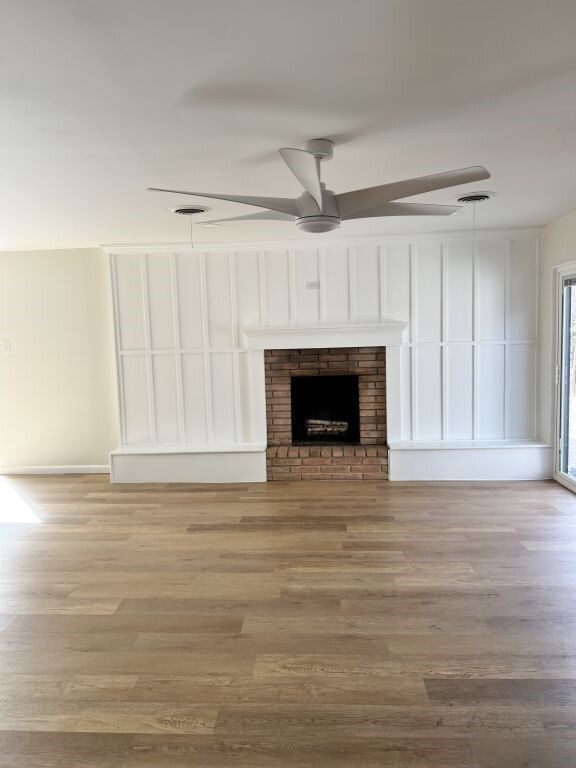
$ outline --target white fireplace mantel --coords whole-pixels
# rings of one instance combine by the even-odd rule
[[[302,325],[280,326],[276,327],[270,326],[249,327],[242,329],[245,345],[248,349],[286,349],[333,348],[371,346],[399,346],[402,342],[402,335],[407,326],[406,322],[392,321],[364,324],[351,323],[344,325],[316,325],[306,326]]]

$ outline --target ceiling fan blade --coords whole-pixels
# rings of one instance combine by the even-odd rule
[[[476,166],[467,168],[400,181],[369,188],[362,189],[336,195],[336,199],[340,213],[341,218],[347,218],[349,214],[375,207],[387,202],[428,192],[486,179],[490,177],[489,173],[483,166]]]
[[[255,213],[241,216],[212,220],[201,223],[205,224],[220,223],[226,222],[243,221],[294,221],[295,217],[289,214],[277,211],[263,211]]]
[[[310,153],[304,150],[289,148],[281,148],[279,152],[285,162],[304,188],[314,199],[318,205],[321,214],[323,209],[322,194],[322,190],[320,178],[320,160]]]
[[[437,216],[450,215],[460,210],[462,206],[457,206],[426,204],[394,202],[389,202],[381,205],[355,212],[342,217],[343,220],[350,220],[362,218],[366,218],[390,216],[399,216],[418,215]]]
[[[246,196],[223,195],[208,193],[200,193],[181,190],[177,190],[161,188],[148,187],[147,191],[156,191],[184,195],[216,199],[245,204],[281,212],[295,216],[299,214],[296,201],[290,198]]]

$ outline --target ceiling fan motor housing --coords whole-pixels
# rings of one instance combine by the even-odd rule
[[[328,160],[333,158],[334,143],[330,140],[326,139],[314,139],[306,142],[304,146],[306,151],[313,155],[315,157],[321,160]]]
[[[340,218],[336,216],[320,215],[315,215],[313,216],[305,216],[296,218],[295,222],[297,227],[305,232],[314,233],[321,233],[337,229],[340,225]]]

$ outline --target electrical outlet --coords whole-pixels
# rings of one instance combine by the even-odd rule
[[[318,290],[320,287],[320,282],[321,281],[318,280],[314,281],[307,281],[306,284],[306,288],[312,290]]]
[[[11,338],[4,338],[0,343],[0,347],[2,355],[3,354],[8,354],[12,352]]]

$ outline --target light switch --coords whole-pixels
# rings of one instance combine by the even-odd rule
[[[10,338],[6,338],[1,341],[0,345],[1,353],[4,354],[8,354],[12,352],[12,347],[11,340]]]

